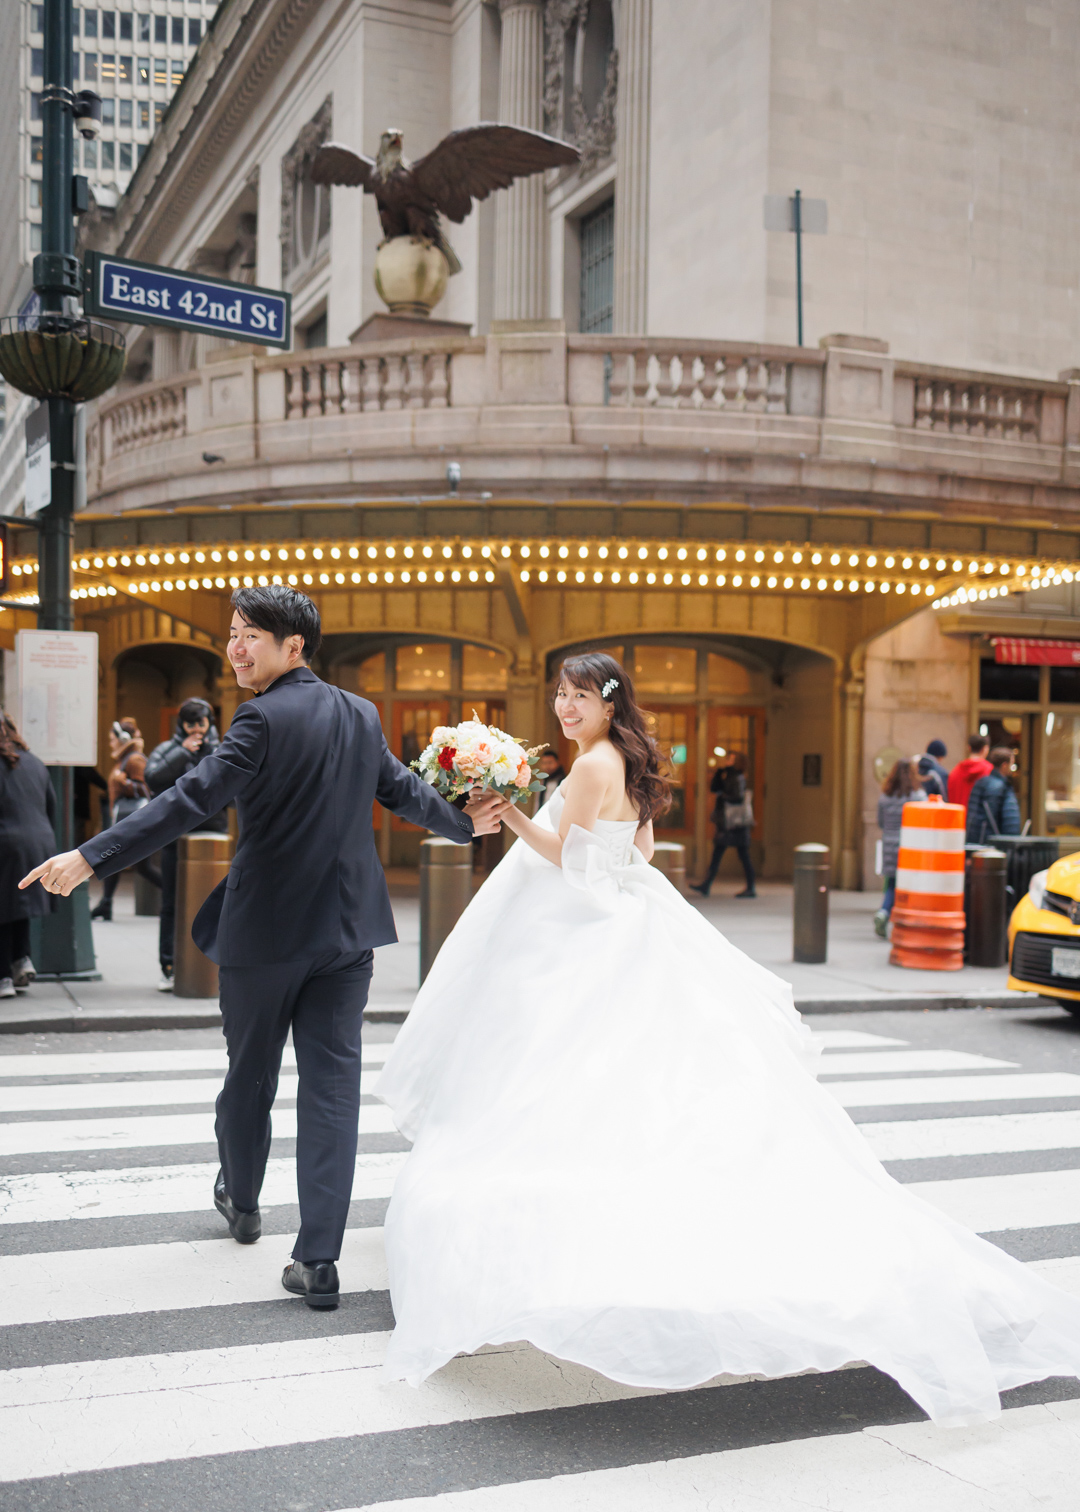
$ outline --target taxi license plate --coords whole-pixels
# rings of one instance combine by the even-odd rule
[[[1052,973],[1057,976],[1075,979],[1080,979],[1080,950],[1069,948],[1052,948]]]

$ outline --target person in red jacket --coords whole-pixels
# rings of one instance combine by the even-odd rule
[[[962,805],[966,809],[971,790],[977,780],[994,770],[986,758],[990,743],[988,737],[981,734],[973,734],[968,738],[969,756],[954,767],[948,778],[947,795],[949,803]]]

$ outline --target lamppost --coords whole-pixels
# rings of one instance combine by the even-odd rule
[[[72,630],[71,568],[76,471],[75,424],[76,404],[105,392],[120,377],[126,356],[122,334],[81,316],[82,273],[75,251],[75,213],[87,208],[86,180],[74,178],[73,125],[87,138],[98,134],[102,102],[92,91],[72,91],[72,0],[44,0],[44,75],[41,102],[43,128],[42,249],[33,262],[33,285],[40,299],[40,315],[34,317],[4,317],[0,322],[0,372],[13,387],[48,404],[51,459],[51,498],[39,514],[38,629],[60,631]],[[84,887],[59,904],[58,912],[44,919],[38,952],[40,975],[76,975],[94,969],[86,892]],[[57,800],[56,836],[60,850],[70,849],[74,841],[72,768],[51,767]]]

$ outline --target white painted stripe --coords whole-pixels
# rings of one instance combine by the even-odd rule
[[[32,1122],[0,1124],[0,1158],[27,1154],[71,1152],[99,1149],[119,1149],[215,1143],[213,1109],[201,1113]],[[360,1107],[358,1125],[361,1134],[394,1132],[393,1120],[386,1106],[371,1104]],[[296,1112],[293,1107],[272,1111],[273,1136],[280,1138],[294,1138],[296,1133]]]
[[[902,825],[900,843],[902,848],[963,854],[965,845],[965,831],[963,827],[951,828],[931,828]]]
[[[15,1077],[141,1074],[160,1073],[171,1076],[183,1071],[226,1071],[228,1063],[224,1048],[159,1051],[13,1054],[0,1054],[0,1082]],[[393,1042],[370,1042],[364,1041],[362,1059],[365,1065],[377,1066],[384,1064]],[[295,1054],[291,1046],[287,1046],[282,1057],[282,1067],[296,1068]]]
[[[827,1053],[836,1050],[901,1046],[908,1045],[908,1041],[878,1035],[862,1031],[844,1030],[817,1030],[811,1029],[812,1037]]]
[[[964,889],[964,874],[962,870],[954,872],[936,872],[902,868],[898,868],[896,875],[896,888],[898,892],[911,892],[923,894],[962,896]]]
[[[1017,1063],[967,1052],[947,1050],[887,1050],[830,1054],[822,1066],[821,1075],[891,1073],[960,1071],[965,1070],[979,1071],[1003,1069],[1015,1067]]]
[[[0,1177],[0,1224],[123,1217],[213,1210],[211,1193],[218,1165],[216,1160],[207,1163],[154,1167],[135,1167],[118,1170],[50,1172]],[[406,1158],[404,1153],[358,1155],[352,1195],[356,1200],[389,1198],[397,1175]],[[297,1201],[295,1160],[287,1158],[269,1160],[259,1203],[262,1210]]]
[[[927,1422],[867,1428],[860,1433],[788,1441],[693,1456],[371,1504],[347,1512],[505,1512],[766,1512],[804,1512],[813,1507],[835,1512],[921,1512],[1016,1512],[1029,1508],[1066,1509],[1076,1502],[1075,1447],[1080,1431],[1080,1403],[1072,1401],[1009,1410],[994,1422],[969,1429],[937,1427]]]
[[[1050,1072],[983,1076],[918,1078],[826,1084],[830,1092],[844,1107],[903,1105],[1030,1099],[1069,1098],[1080,1097],[1080,1074]]]
[[[904,1189],[921,1197],[978,1233],[1080,1223],[1080,1170],[1060,1170],[1039,1173],[961,1178],[952,1180],[911,1183]]]
[[[101,1109],[113,1107],[147,1107],[183,1104],[202,1104],[213,1106],[222,1086],[223,1077],[211,1079],[196,1078],[161,1081],[103,1081],[46,1085],[20,1084],[0,1087],[0,1114],[61,1109]],[[275,1106],[297,1098],[298,1077],[286,1075],[280,1078]],[[371,1094],[380,1071],[372,1068],[361,1074],[361,1094]]]
[[[1080,1147],[1080,1111],[1054,1111],[1039,1113],[1022,1113],[858,1124],[859,1129],[880,1161],[897,1161],[932,1157],[957,1156]]]
[[[229,1237],[222,1239],[49,1252],[28,1256],[0,1256],[0,1326],[244,1303],[284,1299],[280,1278],[293,1242],[292,1236],[266,1236],[253,1246],[241,1246]],[[381,1228],[347,1229],[339,1266],[343,1286],[350,1291],[382,1290],[388,1286]]]
[[[299,1442],[311,1442],[657,1394],[614,1384],[583,1368],[554,1360],[527,1345],[502,1346],[451,1362],[419,1390],[384,1380],[381,1368],[389,1335],[369,1333],[64,1365],[8,1372],[2,1384],[4,1406],[0,1411],[0,1480],[7,1481],[207,1456]]]

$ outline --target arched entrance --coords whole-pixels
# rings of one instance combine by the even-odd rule
[[[215,711],[215,723],[221,728],[219,682],[223,662],[216,653],[199,645],[164,642],[155,642],[127,647],[114,659],[115,693],[108,719],[134,717],[142,733],[147,753],[172,734],[178,708],[188,697],[204,698]]]
[[[657,824],[658,833],[685,844],[692,867],[703,868],[712,842],[710,781],[723,754],[737,749],[746,754],[756,820],[752,841],[755,863],[767,877],[789,876],[793,846],[810,840],[831,843],[836,671],[833,661],[825,654],[786,642],[746,636],[633,635],[561,647],[547,657],[547,676],[553,678],[563,657],[575,650],[603,649],[627,666],[634,679],[635,691],[668,761],[674,792],[673,808]],[[552,727],[565,767],[573,754]],[[721,876],[738,869],[735,855],[725,856]]]

